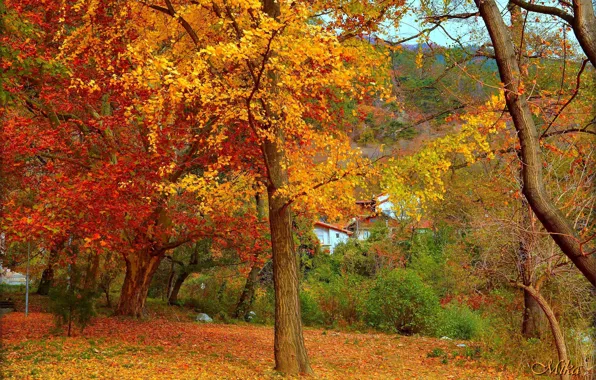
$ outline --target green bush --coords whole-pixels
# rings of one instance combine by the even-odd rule
[[[4,295],[7,293],[24,293],[27,286],[23,285],[18,285],[0,284],[0,295]]]
[[[443,310],[437,324],[437,334],[443,336],[447,336],[454,339],[471,340],[479,337],[485,328],[486,324],[482,317],[464,305],[450,305],[445,309]]]
[[[311,290],[322,312],[323,322],[326,326],[349,325],[357,324],[363,321],[363,311],[370,280],[359,276],[346,274],[343,276],[338,276],[326,283],[321,283],[313,284]]]
[[[320,325],[323,321],[323,315],[319,306],[315,298],[309,292],[305,291],[300,291],[300,299],[302,320],[305,325],[309,326]]]
[[[192,308],[199,312],[203,312],[211,316],[217,316],[221,311],[228,315],[232,315],[238,301],[243,285],[242,279],[233,280],[205,274],[187,279],[181,292],[180,298],[186,307]]]
[[[366,303],[367,314],[366,319],[371,326],[384,330],[397,332],[405,334],[422,333],[430,333],[440,311],[439,299],[430,287],[424,284],[421,278],[413,271],[406,269],[397,269],[383,273],[377,278],[374,286],[371,290]]]

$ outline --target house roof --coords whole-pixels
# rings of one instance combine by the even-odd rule
[[[338,231],[351,235],[354,233],[352,232],[337,226],[319,221],[318,221],[313,224],[316,226],[320,226],[324,227]]]

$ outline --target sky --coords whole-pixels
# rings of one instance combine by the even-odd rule
[[[484,23],[480,17],[473,17],[463,20],[449,20],[443,23],[444,29],[438,28],[430,33],[430,41],[443,46],[448,46],[456,44],[447,34],[460,39],[464,45],[478,45],[482,44],[488,40],[488,34],[485,28]],[[390,38],[394,40],[399,40],[416,34],[430,25],[421,25],[417,16],[410,12],[401,20],[400,27]],[[550,16],[544,16],[531,13],[527,20],[528,27],[537,27],[543,30],[545,34],[552,33],[558,29],[562,23],[560,19],[554,19]],[[506,7],[507,1],[501,0],[497,0],[499,7],[503,10],[502,14],[505,19],[506,23],[510,20]],[[454,13],[473,12],[477,10],[473,5],[466,4]],[[409,4],[411,8],[416,8],[420,6],[420,0],[414,0]],[[545,5],[552,5],[549,0],[545,0]],[[569,38],[574,42],[574,38],[571,32]],[[416,39],[407,43],[416,44]],[[536,18],[540,19],[540,23],[535,22]],[[450,5],[455,3],[455,1],[451,1]]]
[[[462,42],[470,43],[471,41],[469,32],[473,27],[474,25],[482,27],[483,23],[481,19],[475,19],[474,18],[465,21],[455,20],[451,20],[445,23],[444,22],[445,30],[453,37],[462,38]],[[422,26],[416,16],[409,12],[401,21],[399,30],[395,37],[398,39],[402,39],[417,34],[422,30],[429,27],[428,25]],[[438,28],[430,32],[430,40],[433,42],[442,46],[448,46],[454,43],[442,29]],[[409,42],[415,44],[417,40],[413,40]]]

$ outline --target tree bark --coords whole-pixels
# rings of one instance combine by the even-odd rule
[[[173,285],[175,274],[174,265],[174,261],[172,261],[170,267],[170,274],[169,272],[168,279],[166,289],[165,296],[162,296],[162,300],[167,299],[169,303],[169,300],[173,289]]]
[[[48,295],[53,282],[54,274],[53,266],[52,265],[48,265],[48,267],[42,272],[42,276],[37,290],[37,294],[39,295],[46,296]]]
[[[276,370],[286,374],[313,374],[312,369],[310,365],[303,337],[299,293],[298,263],[293,243],[291,211],[286,199],[278,194],[278,190],[289,184],[287,169],[287,161],[284,148],[284,133],[282,127],[269,124],[268,128],[273,128],[273,136],[266,138],[262,145],[263,156],[268,173],[268,181],[267,190],[269,209],[269,221],[271,235],[275,307],[274,352],[275,356]],[[279,2],[275,0],[263,0],[263,10],[265,14],[274,19],[278,19],[281,13]],[[266,105],[264,110],[269,119],[276,119]],[[273,83],[272,88],[276,88],[275,84],[277,80],[274,73],[269,73]]]
[[[104,292],[106,299],[106,305],[108,308],[112,308],[112,306],[110,294],[110,288],[109,284],[105,285],[102,285],[102,289]]]
[[[168,302],[171,305],[178,305],[178,295],[181,287],[185,280],[188,278],[189,274],[185,271],[184,271],[180,273],[179,274],[176,279],[172,288],[172,290],[169,297]]]
[[[42,276],[37,290],[37,294],[40,295],[46,296],[48,295],[52,285],[54,277],[54,270],[53,268],[56,263],[58,259],[58,249],[52,249],[48,258],[48,264],[42,273]]]
[[[303,337],[299,296],[298,264],[293,243],[292,225],[290,208],[283,197],[278,196],[277,190],[288,183],[287,173],[282,164],[285,157],[278,140],[274,141],[264,141],[264,151],[270,173],[271,182],[268,187],[269,215],[272,249],[273,274],[275,297],[275,332],[274,347],[276,370],[287,374],[312,373]]]
[[[181,264],[182,266],[181,270],[176,279],[170,294],[168,298],[168,305],[178,305],[178,295],[181,287],[184,282],[190,274],[197,270],[197,266],[199,262],[199,253],[207,253],[209,249],[210,245],[210,240],[203,240],[195,243],[188,264],[186,265]],[[172,265],[174,262],[172,259]]]
[[[501,80],[504,84],[506,103],[514,123],[521,148],[523,187],[523,193],[537,217],[556,243],[590,282],[596,287],[596,255],[584,255],[582,249],[578,235],[564,215],[555,206],[546,191],[543,180],[542,163],[538,132],[531,113],[520,81],[521,77],[512,39],[507,27],[494,0],[474,0],[487,27],[493,44]]]
[[[152,279],[163,257],[162,255],[152,255],[148,253],[135,255],[125,258],[126,264],[126,273],[116,314],[135,317],[142,317],[149,288]]]
[[[524,300],[524,310],[522,324],[522,335],[526,338],[542,338],[544,329],[544,315],[539,304],[526,289],[523,290]]]
[[[242,292],[233,315],[234,318],[247,320],[250,309],[254,301],[255,293],[255,288],[260,270],[259,266],[255,263],[253,263],[244,288]]]
[[[85,277],[84,279],[83,288],[87,290],[95,292],[97,285],[99,275],[100,259],[100,255],[96,253],[90,253],[88,260],[89,261]]]
[[[574,33],[584,52],[590,61],[594,68],[596,68],[596,19],[593,6],[591,0],[574,0],[573,3],[574,14],[572,26]]]
[[[536,289],[531,286],[527,286],[522,284],[515,284],[520,288],[527,292],[536,302],[540,307],[548,319],[553,336],[555,341],[555,345],[558,353],[559,362],[567,362],[568,358],[564,338],[560,326],[552,309],[548,303]],[[561,379],[566,380],[571,378],[567,372],[560,374]]]

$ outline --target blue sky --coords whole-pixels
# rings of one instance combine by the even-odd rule
[[[464,45],[480,45],[488,40],[488,35],[481,17],[472,17],[464,20],[451,20],[447,21],[442,24],[445,30],[438,28],[430,33],[430,41],[443,46],[449,46],[455,44],[453,40],[449,38],[448,34],[455,38],[459,38]],[[561,20],[547,16],[539,15],[535,13],[531,13],[527,20],[527,26],[540,34],[547,35],[555,32],[563,24]],[[403,18],[398,31],[391,36],[391,40],[399,40],[417,34],[423,29],[428,28],[429,24],[422,26],[417,16],[410,12]],[[468,3],[464,3],[457,6],[449,4],[449,8],[458,8],[454,13],[473,12],[477,10],[474,6]],[[506,23],[509,23],[509,14],[505,8],[506,1],[500,0],[496,0],[499,4]],[[409,5],[413,8],[419,7],[419,0],[413,0]],[[574,41],[573,33],[569,33],[567,37]],[[417,40],[413,40],[408,43],[416,44]],[[549,5],[555,5],[546,0],[545,3]],[[535,22],[537,17],[541,22]]]

